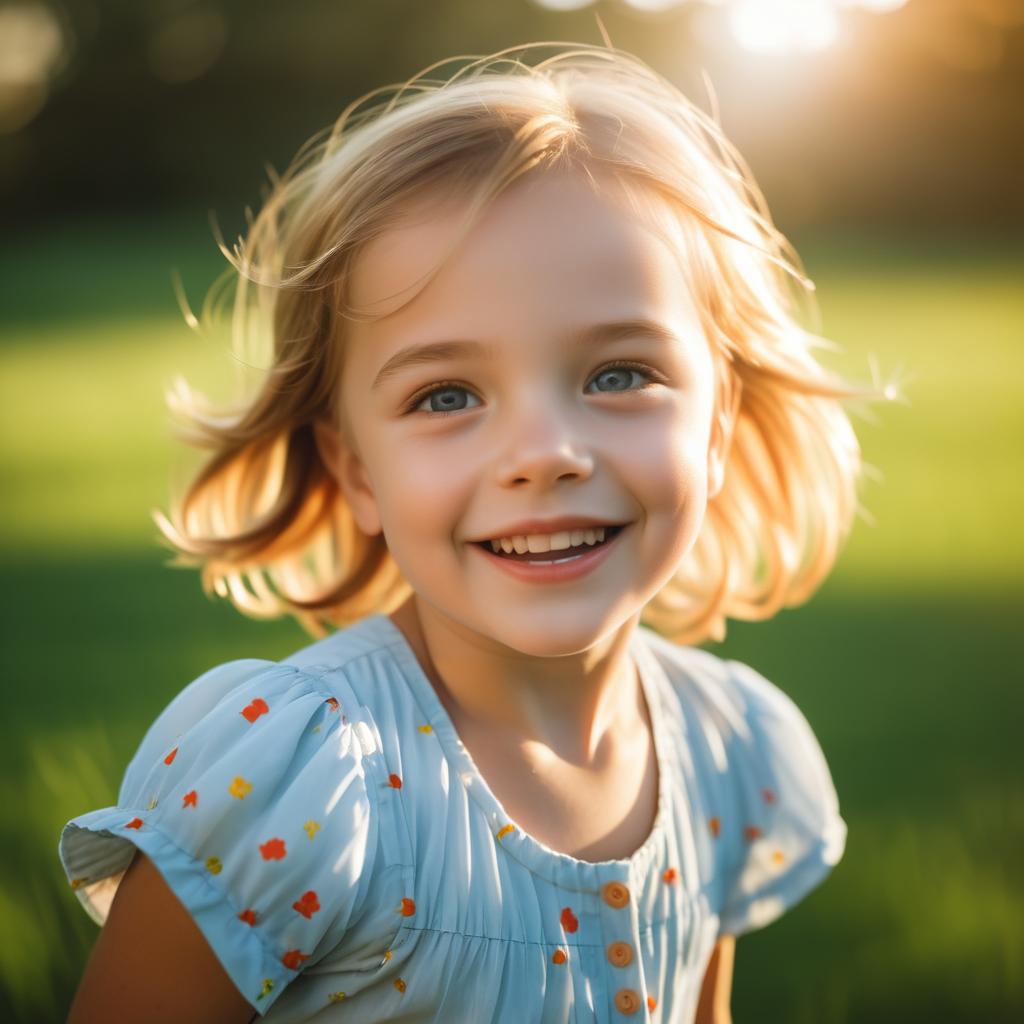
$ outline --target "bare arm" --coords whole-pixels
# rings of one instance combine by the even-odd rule
[[[255,1018],[255,1012],[231,981],[200,931],[150,860],[138,851],[118,887],[108,918],[95,943],[67,1019],[67,1024],[105,1024],[113,1020],[127,1024],[181,1024],[247,1024]]]
[[[695,1024],[732,1024],[730,1003],[735,949],[735,935],[721,934],[715,946],[706,969],[695,1019]]]

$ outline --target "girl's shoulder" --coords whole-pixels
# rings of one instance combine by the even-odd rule
[[[823,881],[844,854],[847,831],[829,766],[819,741],[805,714],[782,688],[745,663],[698,648],[675,644],[649,630],[645,630],[648,646],[668,679],[687,752],[687,768],[707,812],[707,825],[723,882],[719,930],[735,936],[769,924]]]
[[[339,958],[343,939],[375,904],[374,881],[386,858],[379,858],[381,828],[378,807],[383,762],[372,712],[358,697],[345,669],[349,650],[344,637],[334,643],[335,664],[307,656],[279,662],[247,657],[218,664],[191,680],[153,720],[125,771],[115,805],[83,813],[63,826],[58,852],[72,889],[93,920],[103,925],[124,872],[138,849],[150,858],[196,923],[239,989],[263,1015],[299,973],[327,956]],[[362,634],[353,630],[354,651]]]
[[[708,650],[674,643],[645,627],[644,634],[648,650],[653,654],[666,677],[682,711],[691,717],[700,718],[705,728],[711,726],[722,739],[743,745],[749,749],[770,744],[784,735],[792,739],[798,734],[804,742],[815,739],[807,718],[792,698],[778,685],[744,662],[722,657]]]

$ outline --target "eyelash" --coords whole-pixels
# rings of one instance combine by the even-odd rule
[[[644,364],[632,361],[616,361],[605,365],[595,374],[595,378],[612,369],[630,369],[648,376],[652,382],[634,390],[644,391],[655,383],[664,383],[666,379],[661,374]],[[404,416],[413,413],[419,405],[437,391],[452,389],[472,390],[454,381],[440,381],[425,390],[421,390],[408,401],[403,408]],[[443,411],[425,411],[424,414],[433,418],[446,417],[468,411],[460,409]],[[617,392],[606,392],[611,395]]]

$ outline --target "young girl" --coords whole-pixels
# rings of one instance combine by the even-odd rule
[[[636,58],[612,48],[576,46],[531,66],[500,52],[438,82],[418,75],[386,103],[346,110],[330,134],[299,155],[229,257],[239,275],[234,327],[243,341],[269,323],[273,358],[259,393],[224,415],[183,388],[172,401],[212,456],[161,530],[214,590],[254,617],[292,612],[318,640],[278,662],[236,659],[201,674],[158,715],[126,770],[116,805],[81,815],[64,826],[59,851],[70,885],[101,930],[70,1020],[411,1022],[728,1021],[733,938],[773,921],[820,883],[843,854],[846,830],[827,765],[809,724],[785,692],[749,667],[692,645],[725,636],[725,618],[762,619],[807,599],[827,574],[852,523],[861,460],[842,399],[874,392],[848,386],[818,366],[811,349],[828,343],[798,326],[786,285],[800,265],[772,223],[752,177],[715,123]]]

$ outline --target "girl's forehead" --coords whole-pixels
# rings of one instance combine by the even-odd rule
[[[439,317],[463,321],[540,313],[555,320],[562,311],[570,320],[580,319],[575,306],[602,307],[615,316],[640,315],[641,309],[626,310],[625,305],[673,307],[687,290],[682,284],[678,253],[618,195],[604,192],[597,194],[589,184],[569,175],[541,175],[519,181],[491,202],[463,236],[466,208],[455,201],[422,203],[364,246],[355,259],[348,281],[348,300],[359,312],[380,319],[358,324],[376,336]]]

